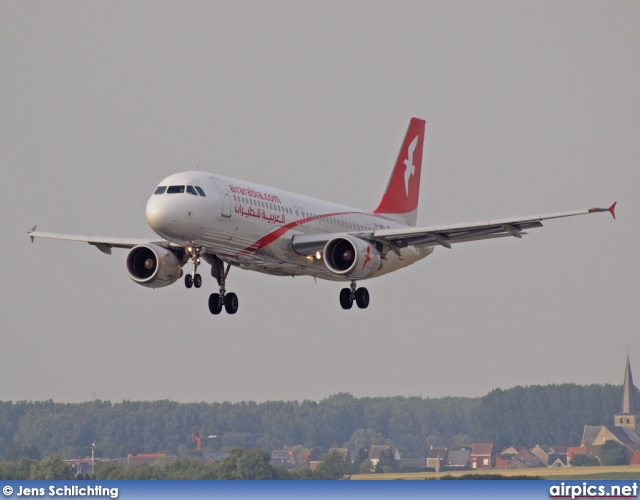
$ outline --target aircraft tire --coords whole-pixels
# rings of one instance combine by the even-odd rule
[[[202,284],[202,276],[199,274],[195,274],[195,276],[193,282],[195,288],[200,288]]]
[[[222,306],[220,302],[220,295],[217,293],[213,293],[209,296],[209,300],[208,303],[211,314],[216,315],[220,314],[222,310]]]
[[[351,309],[353,304],[353,300],[351,297],[351,290],[348,288],[343,288],[340,293],[340,304],[342,308],[346,310]]]
[[[239,304],[237,296],[235,293],[226,294],[224,302],[225,309],[228,314],[236,314]]]
[[[362,287],[356,290],[356,302],[359,308],[364,309],[368,307],[370,300],[370,296],[367,288]]]
[[[188,287],[186,288],[191,288],[193,285],[193,276],[192,276],[189,274],[185,274],[184,277],[184,286]]]
[[[189,289],[193,286],[194,282],[193,277],[191,274],[186,274],[184,279],[185,287]]]

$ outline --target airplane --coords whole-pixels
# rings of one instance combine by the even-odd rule
[[[211,266],[211,276],[217,281],[218,292],[209,294],[208,304],[211,314],[218,315],[224,310],[229,314],[237,314],[239,303],[237,295],[225,289],[231,266],[278,276],[304,276],[349,283],[338,295],[342,309],[351,309],[354,303],[363,310],[369,306],[370,296],[366,287],[357,287],[357,282],[380,276],[406,267],[432,254],[436,246],[451,249],[454,244],[503,237],[521,238],[531,229],[541,227],[546,220],[608,211],[615,218],[616,201],[608,208],[594,208],[550,214],[446,225],[416,226],[425,130],[425,120],[412,117],[386,189],[376,209],[366,211],[211,173],[190,171],[170,175],[159,183],[147,201],[145,212],[148,224],[161,239],[132,239],[64,234],[36,231],[37,225],[27,233],[32,238],[47,238],[86,242],[107,254],[114,248],[129,248],[125,261],[127,274],[137,284],[152,288],[166,287],[183,277],[183,267],[190,261],[191,272],[184,274],[185,288],[202,287],[202,277],[197,271],[203,260]]]

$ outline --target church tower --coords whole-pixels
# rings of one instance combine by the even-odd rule
[[[616,427],[630,427],[636,431],[640,431],[638,424],[640,419],[637,413],[636,398],[636,390],[634,386],[630,366],[629,358],[627,355],[627,361],[625,371],[624,385],[623,392],[621,412],[614,417],[614,423]]]

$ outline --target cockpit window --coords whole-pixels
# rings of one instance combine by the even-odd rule
[[[185,191],[185,186],[183,185],[179,185],[181,186],[169,186],[167,190],[167,194],[171,194],[184,193]]]
[[[206,197],[205,193],[204,192],[201,187],[197,186],[195,186],[195,188],[200,195],[201,196]]]
[[[155,191],[154,194],[157,195],[163,194],[167,188],[166,186],[158,186]]]
[[[197,195],[196,191],[193,186],[189,185],[187,185],[186,188],[187,193],[197,196]]]

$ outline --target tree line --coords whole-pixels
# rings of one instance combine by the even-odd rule
[[[0,461],[0,480],[71,480],[75,479],[94,480],[269,480],[331,480],[342,479],[346,471],[346,463],[336,451],[323,456],[322,461],[314,471],[307,467],[290,470],[270,464],[271,457],[266,451],[259,449],[255,450],[236,448],[231,451],[230,455],[220,462],[208,461],[187,458],[134,467],[111,461],[100,461],[96,463],[94,471],[85,475],[80,475],[58,455],[52,455],[43,460],[35,460],[24,458],[18,461]]]
[[[562,384],[558,385],[519,387],[506,390],[497,389],[480,398],[431,398],[409,397],[359,398],[342,392],[321,401],[283,401],[224,403],[179,403],[167,400],[150,402],[125,401],[118,403],[95,401],[82,403],[26,402],[0,402],[0,456],[11,460],[38,459],[54,454],[66,457],[83,457],[91,454],[91,444],[96,443],[96,456],[113,458],[140,453],[163,453],[181,456],[197,456],[192,436],[202,430],[205,451],[228,451],[234,447],[269,450],[296,446],[311,450],[327,450],[332,447],[367,448],[373,444],[390,444],[401,451],[404,457],[425,457],[431,445],[457,447],[481,441],[493,442],[497,449],[509,446],[560,445],[578,445],[585,425],[611,424],[615,413],[619,410],[622,393],[622,386]],[[218,438],[206,440],[212,434]]]
[[[477,409],[474,434],[477,440],[492,442],[497,449],[503,449],[509,446],[524,446],[531,447],[537,444],[549,446],[576,446],[580,444],[585,425],[614,425],[614,415],[620,411],[622,398],[622,386],[604,385],[593,385],[583,386],[572,384],[518,387],[507,390],[496,389],[481,399]]]

